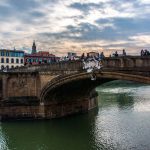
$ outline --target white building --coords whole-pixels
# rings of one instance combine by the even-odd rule
[[[68,56],[67,56],[69,60],[74,60],[77,55],[76,53],[72,52],[68,52]]]
[[[16,50],[12,50],[0,49],[0,70],[2,70],[6,68],[7,69],[12,68],[19,67],[24,65],[24,51]]]

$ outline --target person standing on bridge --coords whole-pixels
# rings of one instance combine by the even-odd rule
[[[141,56],[144,56],[144,50],[142,48],[141,52]]]
[[[123,50],[123,54],[121,55],[126,56],[126,52],[124,48]]]
[[[114,54],[115,57],[118,57],[118,53],[117,50]]]
[[[84,60],[85,59],[85,55],[84,52],[81,56],[81,60]]]
[[[99,59],[102,60],[105,58],[104,53],[102,51],[99,56]]]

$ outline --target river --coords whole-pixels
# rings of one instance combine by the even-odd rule
[[[108,150],[112,149],[117,150],[126,150],[130,149],[141,150],[149,150],[150,148],[150,86],[146,85],[127,81],[122,81],[118,80],[116,81],[108,82],[96,88],[98,92],[98,96],[99,106],[98,108],[90,111],[86,114],[75,115],[64,118],[44,121],[38,120],[40,121],[18,121],[4,122],[0,123],[0,150],[102,150]]]

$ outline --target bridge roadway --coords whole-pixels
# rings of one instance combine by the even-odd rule
[[[133,57],[129,56],[127,57],[105,58],[103,61],[103,66],[102,70],[96,70],[94,73],[96,77],[96,81],[91,81],[91,74],[82,69],[83,67],[82,61],[60,62],[60,63],[40,65],[38,66],[28,66],[8,71],[8,72],[1,73],[1,88],[0,115],[2,120],[9,119],[25,119],[29,118],[40,119],[47,119],[65,116],[70,115],[76,113],[86,112],[91,109],[97,107],[97,93],[94,91],[95,87],[105,82],[106,82],[118,79],[127,80],[149,84],[150,82],[150,57]]]

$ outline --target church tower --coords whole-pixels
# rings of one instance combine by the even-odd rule
[[[32,47],[32,54],[35,53],[36,53],[36,45],[34,40]]]

